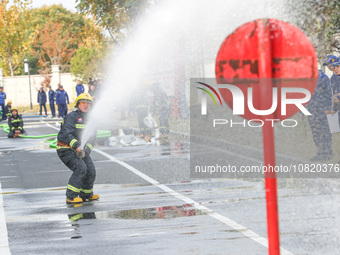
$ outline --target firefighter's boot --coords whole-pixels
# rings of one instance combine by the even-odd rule
[[[89,198],[90,201],[97,200],[99,199],[99,195],[97,194],[93,194],[92,197]]]
[[[69,204],[73,204],[82,203],[83,201],[83,199],[78,197],[76,197],[72,199],[71,199],[67,197],[66,198],[66,203]]]

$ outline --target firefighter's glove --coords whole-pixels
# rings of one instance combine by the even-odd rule
[[[91,148],[87,146],[86,145],[84,149],[86,154],[89,155],[91,152]]]

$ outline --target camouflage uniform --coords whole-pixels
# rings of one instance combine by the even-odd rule
[[[327,160],[331,158],[332,154],[332,137],[325,112],[327,110],[331,110],[331,102],[332,93],[328,76],[324,74],[320,69],[319,74],[317,85],[311,99],[307,105],[307,108],[312,115],[308,117],[309,124],[311,129],[315,145],[317,150],[317,154],[314,160]]]

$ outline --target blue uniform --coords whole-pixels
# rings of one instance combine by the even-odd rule
[[[45,91],[42,90],[42,92],[38,91],[37,100],[38,104],[39,102],[40,108],[40,115],[42,115],[42,107],[44,107],[45,113],[47,115],[46,103],[47,99]]]
[[[340,93],[340,76],[336,76],[334,73],[331,77],[330,82],[333,93],[333,95]],[[335,107],[338,108],[334,110],[338,110],[339,124],[340,126],[340,114],[339,107],[340,103],[337,103]],[[336,99],[340,100],[340,95],[336,97],[338,98]]]
[[[51,89],[48,93],[49,99],[49,101],[51,112],[52,117],[55,117],[55,92],[52,90]]]
[[[84,93],[85,90],[83,85],[81,84],[77,84],[76,88],[77,98],[80,94]]]
[[[2,120],[6,120],[6,115],[4,110],[5,106],[6,93],[5,92],[1,93],[0,91],[0,103],[2,115],[1,118]]]
[[[332,154],[332,137],[325,112],[327,110],[331,110],[332,95],[329,78],[319,69],[319,75],[317,85],[311,99],[308,103],[306,107],[312,115],[308,117],[309,124],[311,128],[312,133],[315,146],[317,150],[317,154],[314,160],[327,160],[331,158]]]
[[[56,103],[58,106],[59,116],[63,118],[66,116],[67,112],[67,105],[69,102],[69,98],[67,92],[64,90],[59,90],[56,94]]]

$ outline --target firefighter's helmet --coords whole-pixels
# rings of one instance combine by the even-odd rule
[[[93,102],[93,99],[91,95],[87,93],[83,93],[79,95],[76,99],[75,103],[75,107],[79,106],[78,105],[81,101],[85,101],[91,103]]]

